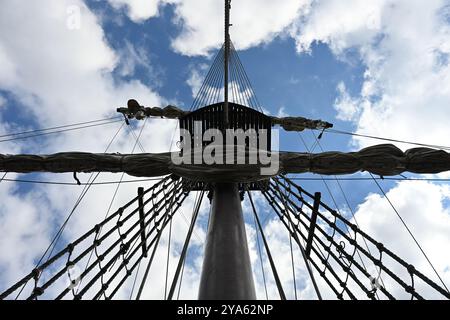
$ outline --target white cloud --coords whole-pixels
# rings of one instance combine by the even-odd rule
[[[118,54],[110,48],[104,37],[104,33],[95,15],[80,1],[48,1],[44,9],[43,4],[8,1],[4,3],[0,21],[0,50],[5,58],[0,61],[10,72],[2,73],[0,80],[0,87],[11,92],[26,108],[19,111],[22,115],[26,115],[44,127],[94,119],[100,119],[114,114],[117,107],[125,105],[128,98],[137,98],[143,105],[157,106],[163,104],[163,99],[149,87],[137,80],[125,81],[114,81],[111,72],[118,67],[122,74],[130,74],[137,65],[148,65],[148,58],[139,50],[127,45],[127,57],[123,54]],[[38,152],[53,152],[57,144],[59,151],[63,145],[66,149],[99,151],[98,139],[80,139],[77,133],[73,132],[68,135],[61,136],[44,150]],[[81,24],[79,30],[70,30],[66,24],[68,17],[66,9],[70,5],[77,5],[81,10]],[[110,126],[103,128],[105,136],[112,136],[116,129]],[[33,15],[24,23],[16,25],[21,16]],[[161,123],[156,123],[152,127],[168,128]],[[158,86],[158,81],[154,80],[154,85]],[[94,132],[88,129],[85,134]]]
[[[211,0],[164,0],[149,2],[144,0],[140,1],[108,0],[117,9],[126,6],[128,15],[133,21],[138,22],[158,15],[158,6],[172,4],[175,12],[174,23],[181,28],[180,33],[173,39],[172,44],[175,51],[189,56],[200,55],[208,55],[211,50],[220,47],[224,40],[223,31],[223,23],[216,23],[224,20],[224,2]],[[231,29],[232,39],[237,49],[246,49],[260,44],[269,42],[276,36],[284,32],[294,19],[298,18],[301,11],[307,9],[312,0],[289,0],[280,2],[265,0],[243,0],[239,1],[232,1],[231,20],[232,25]]]
[[[81,9],[81,29],[72,31],[66,27],[67,14],[66,9],[74,1],[48,1],[45,11],[41,4],[8,1],[3,4],[1,21],[0,42],[6,61],[7,69],[12,71],[3,75],[0,81],[0,85],[3,89],[12,91],[15,95],[44,126],[64,122],[73,122],[88,117],[99,118],[115,109],[118,103],[123,104],[135,88],[146,103],[156,103],[160,99],[157,95],[137,81],[133,82],[133,87],[126,83],[114,83],[110,73],[117,65],[117,56],[105,41],[103,32],[96,18],[82,2],[75,2]],[[19,16],[34,15],[25,22],[17,25]]]
[[[362,63],[366,66],[363,86],[359,96],[347,99],[348,102],[358,103],[358,117],[342,117],[354,121],[357,127],[357,132],[435,144],[446,144],[447,129],[450,115],[447,111],[450,100],[450,66],[447,59],[449,51],[450,27],[448,21],[448,11],[445,7],[446,1],[437,0],[429,1],[396,1],[382,0],[369,2],[356,0],[349,2],[330,0],[316,2],[308,16],[293,29],[292,35],[296,39],[298,51],[308,51],[313,42],[327,43],[338,57],[345,58],[347,50],[358,51]],[[360,147],[372,142],[360,139],[356,139]]]
[[[138,23],[143,21],[147,19],[159,15],[158,7],[162,1],[158,0],[150,0],[152,1],[144,0],[108,0],[111,5],[116,9],[125,9],[127,13],[131,20]]]
[[[121,76],[133,76],[137,67],[143,67],[147,72],[151,72],[152,70],[150,63],[150,59],[145,49],[140,47],[136,48],[133,44],[128,41],[125,41],[124,46],[120,51],[120,57],[121,57],[120,61],[119,70]]]
[[[0,186],[3,201],[0,207],[0,230],[1,234],[0,249],[0,272],[2,275],[0,281],[1,288],[4,288],[18,280],[20,276],[28,273],[33,262],[33,256],[32,252],[42,252],[47,243],[52,223],[52,218],[48,210],[48,204],[45,199],[41,190],[37,190],[24,195],[18,194],[17,187],[3,182]],[[41,198],[39,207],[35,205],[35,200]],[[7,178],[13,178],[17,175],[10,174]]]
[[[339,95],[335,102],[334,107],[338,113],[336,117],[337,119],[344,120],[348,121],[354,119],[357,115],[358,108],[357,105],[358,101],[355,101],[349,94],[344,83],[340,82],[337,87]]]
[[[271,41],[276,35],[280,33],[298,17],[301,11],[310,1],[301,1],[293,0],[278,2],[272,1],[247,0],[243,1],[232,1],[231,18],[231,37],[237,49],[244,49]],[[172,44],[176,51],[188,55],[206,55],[210,49],[219,47],[223,42],[223,24],[216,21],[223,21],[224,10],[222,1],[210,1],[189,0],[185,1],[175,1],[175,10],[177,21],[182,27],[181,34],[175,38]]]
[[[401,182],[386,194],[394,205],[416,238],[446,284],[450,285],[450,252],[444,249],[446,244],[450,243],[450,211],[447,205],[450,198],[450,186],[441,186],[425,182]],[[387,201],[377,194],[370,194],[358,208],[356,212],[356,218],[362,230],[384,245],[424,274],[438,284],[442,286],[431,268]],[[418,292],[429,298],[443,298],[416,279],[416,283],[419,287]],[[393,272],[405,278],[409,284],[409,277],[405,269],[397,264],[391,264]],[[403,289],[397,288],[393,293],[397,296],[407,299],[411,297]],[[389,284],[389,277],[382,274],[383,279]],[[385,257],[384,263],[389,263],[389,259]]]
[[[296,41],[298,51],[309,51],[313,42],[323,42],[329,44],[335,53],[339,53],[350,47],[363,43],[370,42],[373,36],[379,32],[381,27],[380,22],[380,16],[387,1],[383,0],[370,1],[352,0],[344,2],[335,0],[326,0],[322,1],[314,1],[303,20],[297,20],[291,30],[291,34]]]
[[[286,111],[284,106],[279,108],[277,113],[276,116],[277,117],[288,117],[289,115]]]
[[[195,67],[191,67],[191,70],[190,75],[186,82],[189,86],[191,88],[192,96],[193,97],[195,98],[199,91],[207,73],[209,66],[206,64],[200,64],[199,66]]]

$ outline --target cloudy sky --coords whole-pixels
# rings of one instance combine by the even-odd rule
[[[340,130],[436,145],[449,145],[450,101],[450,4],[444,0],[282,0],[233,0],[232,5],[232,37],[261,104],[271,114],[303,116],[332,122]],[[115,109],[133,97],[146,106],[164,106],[169,103],[189,109],[200,80],[223,41],[223,2],[218,0],[51,0],[34,1],[2,0],[0,14],[0,135],[111,117],[115,116]],[[72,208],[83,187],[38,185],[1,181],[0,186],[0,291],[31,270]],[[442,182],[404,181],[380,181],[381,185],[416,237],[446,283],[450,286],[450,251],[444,249],[450,244],[450,185]],[[414,264],[433,280],[438,280],[374,181],[341,181],[343,194],[335,181],[327,185],[336,201],[336,206],[322,181],[305,181],[301,184],[311,192],[321,191],[325,200],[349,216],[353,210],[361,227],[406,260]],[[50,153],[60,151],[79,151],[104,152],[112,137],[122,124],[114,123],[103,126],[22,140],[0,139],[0,153]],[[62,242],[67,243],[100,221],[107,211],[116,186],[93,186],[65,228]],[[288,237],[261,198],[257,198],[260,211],[268,215],[265,226],[288,297],[294,297]],[[169,150],[176,125],[173,121],[155,119],[148,121],[141,135],[142,148],[149,153]],[[206,223],[199,223],[193,241],[194,252],[189,256],[181,297],[196,299]],[[373,140],[326,133],[315,149],[351,151],[380,142]],[[145,298],[161,299],[164,290],[160,275],[165,271],[165,253],[168,243],[166,235],[157,256],[152,286],[144,291]],[[313,133],[289,134],[281,132],[281,150],[304,151],[314,145]],[[244,202],[252,262],[259,297],[264,298],[253,227],[248,203]],[[142,123],[122,129],[109,152],[131,152]],[[300,298],[316,298],[299,255],[296,250],[297,291]],[[170,268],[173,273],[187,227],[186,220],[176,219]],[[9,173],[5,178],[14,178],[74,182],[70,174],[20,175]],[[127,184],[120,187],[112,208],[119,206],[136,193],[137,184]],[[98,181],[118,181],[121,174],[101,174]],[[274,282],[269,278],[269,297],[278,298]],[[186,217],[192,213],[193,198],[189,198],[184,209]],[[201,220],[206,222],[209,206],[206,201],[201,211]],[[90,175],[79,174],[80,181],[87,182]],[[126,297],[130,289],[128,285],[120,297]],[[412,146],[397,144],[403,150]]]

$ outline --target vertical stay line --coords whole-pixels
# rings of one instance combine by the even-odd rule
[[[232,48],[232,52],[231,52],[233,64],[235,65],[239,79],[239,84],[243,95],[246,100],[244,105],[248,105],[250,108],[255,109],[255,106],[252,97],[252,91],[250,87],[247,84],[243,75],[245,71],[243,70],[243,66],[240,65],[238,59],[238,55],[233,46]]]
[[[261,271],[262,273],[264,286],[265,292],[266,300],[268,300],[268,294],[266,280],[264,267],[262,254],[261,245],[260,243],[258,231],[256,218],[254,215],[254,225],[256,233],[255,235],[257,244],[259,258],[261,267]]]
[[[223,78],[222,71],[223,73],[222,67],[222,63],[224,55],[224,51],[222,48],[221,53],[216,65],[214,66],[215,70],[214,77],[209,85],[211,89],[211,93],[208,97],[204,104],[206,106],[214,103],[219,102],[221,90],[222,90]]]
[[[211,67],[208,72],[205,79],[200,88],[189,110],[190,111],[196,110],[201,104],[202,100],[202,96],[207,88],[207,87],[210,82],[210,80],[213,75],[213,67]],[[217,64],[217,65],[221,65],[221,60],[222,48],[216,55],[213,61],[213,66]]]
[[[289,241],[291,258],[292,274],[293,278],[294,294],[295,300],[298,300],[297,293],[296,277],[294,260],[293,249],[292,240],[292,236],[290,232],[289,235]]]
[[[254,204],[251,194],[247,187],[247,193],[253,210],[254,216],[256,220],[260,235],[261,235],[266,251],[269,262],[271,266],[274,277],[277,287],[281,300],[286,300],[286,297],[284,292],[282,286],[276,267],[271,254],[269,246],[266,239],[258,216]]]
[[[233,62],[232,56],[231,55],[230,64],[230,82],[232,98],[232,102],[239,104],[241,104],[238,98],[237,92],[238,94],[237,80],[238,82],[235,70],[235,66]]]
[[[216,59],[210,69],[211,73],[211,77],[209,79],[205,79],[205,87],[201,102],[198,106],[204,106],[208,105],[215,100],[215,95],[221,79],[222,70],[223,48],[223,46],[218,54]]]
[[[234,49],[233,51],[232,49],[231,56],[231,61],[237,75],[238,87],[238,91],[241,98],[241,104],[243,105],[247,105],[252,108],[253,108],[252,103],[252,101],[250,97],[246,86],[245,83],[242,78],[242,73],[240,70],[239,65],[236,58],[237,54]]]
[[[202,190],[200,196],[194,207],[194,211],[192,217],[191,223],[187,233],[186,237],[177,267],[168,296],[167,295],[167,300],[172,300],[176,287],[180,273],[184,269],[184,265],[189,245],[190,241],[197,219],[205,191],[206,190]],[[181,282],[180,287],[181,289]]]
[[[253,87],[245,70],[238,54],[236,52],[235,54],[238,65],[238,68],[243,71],[244,78],[246,83],[247,83],[248,88],[250,89],[252,93],[252,97],[255,102],[257,109],[259,109],[259,111],[263,113],[263,111],[258,99],[256,95]],[[236,51],[232,43],[231,44],[233,51]]]
[[[168,244],[167,252],[166,269],[165,279],[164,296],[165,300],[167,300],[167,291],[168,277],[169,271],[170,255],[171,241],[172,233],[172,229],[173,219],[170,219],[169,225]]]
[[[182,265],[181,273],[179,283],[177,295],[177,299],[178,301],[180,296],[182,284],[184,273],[185,266],[186,262],[186,258],[184,258]],[[195,198],[195,199],[194,203],[193,208],[195,208],[195,204],[197,203],[199,195],[197,194]]]

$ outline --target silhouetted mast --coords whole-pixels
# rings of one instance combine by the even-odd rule
[[[224,30],[225,34],[224,53],[224,128],[227,128],[229,123],[229,108],[228,101],[229,103],[228,94],[228,79],[229,65],[230,43],[230,36],[229,32],[230,22],[230,18],[231,0],[225,0],[225,26]]]

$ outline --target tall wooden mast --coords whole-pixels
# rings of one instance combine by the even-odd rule
[[[255,300],[256,296],[248,248],[240,197],[237,183],[213,183],[212,188],[213,192],[211,214],[207,235],[203,265],[199,289],[199,300],[205,300],[231,299],[236,300]],[[225,0],[225,33],[224,56],[224,130],[228,129],[229,123],[228,78],[228,66],[230,51],[229,19],[230,14],[231,0]]]

